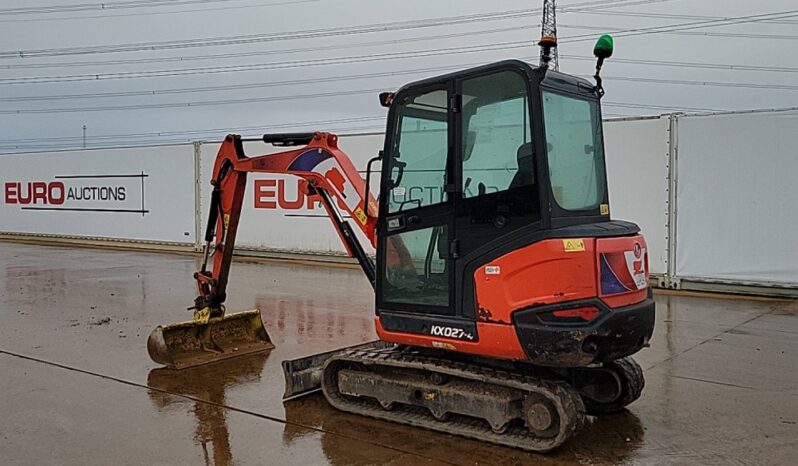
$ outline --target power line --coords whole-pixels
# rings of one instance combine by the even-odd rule
[[[788,11],[761,14],[733,17],[717,20],[708,20],[653,27],[627,29],[616,31],[615,37],[624,37],[653,34],[666,33],[677,31],[682,31],[699,29],[713,27],[717,27],[776,19],[782,19],[798,16],[798,10],[786,10]],[[567,37],[563,42],[577,42],[587,40],[592,40],[594,34],[582,34],[580,35]]]
[[[785,90],[798,91],[798,85],[774,84],[749,83],[731,82],[705,81],[668,79],[633,77],[615,76],[608,76],[603,79],[609,81],[621,81],[640,82],[661,84],[684,85],[696,86],[746,88],[754,89]]]
[[[798,35],[769,34],[751,33],[731,33],[713,32],[699,31],[679,30],[677,31],[662,31],[661,34],[681,35],[734,38],[743,38],[775,40],[794,40],[798,39]],[[585,25],[565,24],[560,24],[561,27],[568,28],[592,30],[599,30],[608,33],[628,31],[615,28]]]
[[[131,13],[104,13],[99,15],[83,16],[77,16],[34,18],[17,18],[4,20],[0,20],[0,23],[13,22],[13,23],[30,22],[40,22],[67,21],[116,18],[125,17],[156,16],[174,14],[186,15],[212,11],[226,11],[287,5],[294,5],[308,3],[315,3],[324,0],[285,0],[272,3],[260,3],[253,5],[226,5],[222,7],[192,8],[188,10],[184,9],[169,11],[155,11]]]
[[[126,91],[70,94],[39,94],[26,96],[0,97],[0,102],[20,102],[125,97],[136,97],[241,90],[345,81],[393,76],[410,75],[459,69],[485,64],[482,62],[471,62],[452,65],[381,72],[343,75],[314,78],[236,84],[228,85],[171,88],[155,90]],[[757,66],[749,65],[688,62],[613,58],[613,63],[684,68],[715,69],[738,71],[746,71],[792,73],[798,73],[798,68]],[[729,82],[716,82],[694,81],[702,85],[711,86],[744,87],[772,89],[791,89],[796,86],[772,84]],[[568,55],[563,55],[563,59],[593,61],[595,57]],[[620,77],[606,79],[627,79]],[[533,57],[521,57],[524,59]]]
[[[191,130],[130,133],[95,135],[90,138],[94,141],[108,139],[112,140],[151,137],[165,137],[187,135],[215,134],[218,136],[232,132],[261,131],[265,129],[292,128],[310,126],[320,127],[340,123],[350,123],[374,121],[387,119],[385,115],[376,115],[372,116],[329,119],[321,120],[247,126],[222,127]],[[43,137],[27,139],[0,139],[0,143],[12,143],[50,141],[80,141],[83,136],[64,136],[62,137]]]
[[[266,97],[256,97],[232,99],[209,100],[203,101],[145,104],[115,105],[88,107],[71,107],[44,109],[34,109],[0,110],[0,114],[4,115],[19,114],[40,114],[115,111],[123,111],[149,109],[180,108],[258,103],[281,101],[290,101],[304,99],[330,98],[372,93],[376,95],[386,89],[383,88],[347,90],[305,94],[270,96]]]
[[[316,93],[230,99],[224,99],[184,102],[172,102],[144,104],[111,105],[87,107],[71,107],[32,109],[0,110],[0,115],[43,114],[112,111],[123,111],[153,109],[180,108],[244,104],[324,98],[331,98],[372,93],[376,94],[385,90],[385,86],[381,88],[344,90]],[[655,79],[630,77],[608,77],[604,79],[675,84],[688,84],[709,86],[714,85],[737,85],[732,87],[744,87],[736,83],[717,83],[694,81]],[[785,86],[777,87],[781,89],[798,90],[798,86]]]
[[[513,10],[515,11],[454,16],[424,20],[400,21],[367,25],[317,29],[289,32],[228,36],[180,40],[143,42],[96,46],[74,47],[12,51],[0,51],[0,59],[13,59],[39,57],[146,51],[246,44],[287,40],[293,40],[395,31],[420,29],[444,25],[465,24],[477,22],[496,21],[528,16],[536,10]]]
[[[0,9],[0,15],[15,15],[44,14],[65,12],[88,11],[99,10],[103,11],[120,9],[143,8],[148,8],[166,6],[177,6],[197,4],[238,2],[243,0],[136,0],[134,1],[106,2],[102,3],[88,3],[42,6],[11,8],[6,8]]]
[[[116,73],[108,73],[84,75],[47,76],[0,79],[0,84],[26,84],[56,82],[90,81],[105,79],[126,79],[135,78],[180,76],[190,74],[208,74],[237,71],[252,71],[266,69],[274,69],[276,64],[237,65],[224,67],[214,67]],[[712,21],[704,21],[671,26],[659,26],[648,28],[627,29],[618,31],[618,36],[668,32],[676,30],[694,29],[704,27],[713,27],[738,23],[744,20],[759,20],[776,15],[786,16],[798,16],[798,10],[784,13],[772,13],[761,15],[753,15],[721,20],[725,24],[718,24]],[[425,51],[403,52],[392,54],[382,54],[353,58],[354,62],[367,61],[372,61],[370,57],[378,56],[385,60],[410,57],[417,57],[433,55],[438,51]],[[519,41],[479,46],[472,46],[474,51],[478,51],[480,46],[484,50],[488,50],[492,47],[500,47],[511,48],[527,45],[526,41]],[[326,59],[300,61],[296,63],[312,65],[341,59]],[[573,42],[590,35],[592,40],[592,34],[567,37],[563,42]],[[467,51],[468,47],[462,47],[458,49]],[[456,48],[437,50],[458,50]],[[737,23],[728,23],[735,20]],[[286,67],[292,67],[289,63]]]
[[[0,59],[92,54],[143,51],[246,44],[279,40],[291,40],[414,29],[448,25],[501,20],[530,16],[539,13],[541,9],[524,9],[415,20],[410,20],[367,25],[320,29],[282,33],[259,34],[189,39],[182,40],[129,43],[109,45],[26,50],[0,51]],[[595,0],[572,5],[562,11],[572,11],[602,9],[638,4],[642,1],[618,0]],[[641,3],[665,2],[674,0],[648,0]]]
[[[229,128],[217,128],[197,130],[118,134],[93,136],[87,146],[94,148],[99,147],[118,147],[121,139],[137,138],[137,145],[180,143],[191,142],[203,138],[197,135],[210,135],[210,139],[219,139],[221,134],[233,131],[241,134],[254,131],[262,133],[271,129],[313,127],[317,128],[322,125],[341,123],[362,122],[384,120],[385,116],[370,116],[344,119],[323,120],[243,127]],[[47,138],[4,140],[0,140],[0,149],[21,149],[57,147],[79,147],[81,137],[55,137]],[[669,111],[722,111],[715,109],[658,105],[607,101],[602,103],[602,107],[609,107],[639,109],[653,109]],[[367,129],[384,129],[384,125],[378,125],[347,127],[338,127],[334,129],[326,129],[334,132],[349,131],[363,131]],[[171,139],[154,139],[142,141],[141,137],[174,137]],[[104,143],[95,141],[99,139],[113,139],[117,142]],[[173,138],[179,135],[196,135],[192,138]],[[629,116],[605,112],[604,116]],[[43,141],[52,141],[52,143],[37,144]]]
[[[483,64],[483,62],[472,62],[472,63],[434,67],[407,69],[396,71],[343,75],[327,77],[261,82],[211,86],[172,88],[157,90],[107,92],[99,93],[66,94],[56,95],[39,95],[8,97],[0,97],[0,102],[40,101],[120,97],[134,97],[207,92],[254,89],[294,85],[300,85],[353,80],[358,79],[406,75],[411,75],[425,72],[442,71],[457,69]]]
[[[510,26],[506,27],[456,33],[440,34],[389,40],[364,42],[349,44],[294,48],[262,51],[199,55],[195,56],[179,56],[131,59],[67,62],[32,63],[5,65],[0,65],[0,69],[27,69],[96,66],[122,65],[135,64],[216,60],[290,53],[327,50],[336,50],[387,45],[462,37],[466,37],[507,32],[523,32],[525,26]],[[798,39],[798,35],[702,32],[692,31],[678,31],[674,32],[661,32],[667,34],[744,38],[785,39],[793,40]],[[560,25],[564,27],[612,32],[607,26],[567,25]],[[540,25],[536,23],[532,28]]]
[[[87,141],[86,147],[94,149],[105,148],[138,147],[147,146],[162,145],[185,144],[194,142],[198,139],[186,138],[177,138],[175,139],[167,139],[141,140],[131,144],[119,143],[94,143]],[[0,145],[0,150],[7,150],[28,151],[33,148],[42,151],[48,149],[82,149],[82,144],[70,143],[64,143],[62,144],[34,144],[16,145],[12,144],[4,145]],[[335,127],[326,129],[326,131],[332,132],[341,136],[345,136],[355,134],[361,134],[365,132],[380,132],[385,129],[383,125],[371,125],[369,126]],[[258,137],[264,133],[259,134],[241,135],[245,137]],[[221,135],[214,135],[210,140],[219,140]],[[266,132],[271,128],[265,128]]]
[[[230,66],[113,73],[101,74],[29,77],[0,79],[0,85],[38,84],[43,83],[89,81],[117,79],[131,79],[239,72],[319,66],[394,60],[442,55],[450,55],[529,47],[528,41],[513,41],[480,45],[427,50],[327,58]],[[742,71],[759,71],[789,73],[798,72],[798,68],[727,64],[650,60],[619,59],[613,59],[619,63],[711,69],[724,69]],[[111,97],[151,95],[200,91],[240,89],[274,86],[268,82],[258,85],[239,85],[211,86],[200,88],[182,88],[159,91],[134,91],[67,95],[66,98],[81,97]],[[393,74],[409,74],[400,70],[399,72],[371,73],[345,76],[339,79],[383,76]],[[0,101],[12,101],[43,100],[42,96],[0,98]],[[317,78],[302,80],[293,80],[294,83],[306,83],[334,81],[340,78]],[[568,59],[585,60],[594,60],[589,57],[567,55]],[[782,85],[763,85],[756,87],[784,89]],[[418,69],[419,72],[440,70],[440,67]],[[740,87],[751,87],[744,83],[740,83]],[[46,96],[57,99],[65,97],[53,96]],[[277,82],[281,84],[290,84],[285,81]]]
[[[282,2],[250,5],[231,6],[203,8],[193,8],[189,10],[165,11],[156,11],[133,13],[111,14],[107,14],[88,16],[75,16],[61,17],[39,18],[18,18],[6,20],[0,20],[0,23],[7,22],[19,23],[20,21],[27,22],[58,21],[69,21],[91,19],[100,19],[126,17],[141,16],[151,16],[173,14],[179,14],[184,15],[212,11],[227,11],[232,10],[258,8],[288,4],[314,3],[324,0],[287,0]],[[637,4],[653,2],[632,1],[631,3],[624,3],[621,5],[612,5],[605,2],[599,7],[594,7],[590,9],[597,8],[615,8],[621,6],[632,6]],[[674,0],[653,0],[659,3]],[[617,0],[620,2],[629,2],[632,0]]]
[[[178,62],[227,59],[268,55],[314,51],[335,50],[386,45],[462,37],[508,32],[524,32],[525,26],[514,26],[453,33],[429,35],[398,39],[378,41],[361,42],[352,44],[332,45],[272,50],[215,54],[129,59],[68,62],[59,62],[15,64],[0,65],[0,69],[23,69],[94,66],[138,64],[167,62]],[[540,24],[530,25],[534,28]]]
[[[590,10],[586,9],[580,13],[592,15],[604,15],[634,17],[655,18],[678,19],[682,20],[686,19],[693,20],[722,20],[727,18],[723,17],[698,15],[691,15],[667,13],[647,12],[634,12],[613,10],[611,12],[599,10]],[[782,20],[763,20],[763,22],[767,22],[773,24],[778,24],[793,25],[798,24],[798,21]]]
[[[230,128],[216,128],[212,129],[164,132],[156,133],[137,133],[95,136],[86,145],[92,148],[130,147],[118,139],[139,138],[132,147],[145,145],[186,143],[206,139],[198,136],[182,138],[141,140],[141,137],[188,135],[209,135],[209,139],[220,139],[221,134],[230,132]],[[43,149],[48,148],[80,148],[79,137],[65,137],[61,138],[47,138],[8,140],[0,140],[0,149],[7,150]],[[231,131],[246,135],[248,131],[251,135],[256,136],[270,130],[289,127],[299,129],[306,127],[312,127],[317,128],[321,125],[352,122],[358,121],[362,122],[378,120],[384,120],[385,116],[372,116],[347,119],[341,119],[254,126],[250,127],[237,127]],[[691,107],[665,106],[606,101],[601,105],[605,107],[640,109],[654,109],[668,111],[697,111],[704,112],[721,110]],[[384,124],[378,125],[329,128],[324,129],[337,133],[348,132],[362,132],[368,130],[384,130]],[[630,115],[604,112],[604,117],[625,117]],[[97,142],[96,139],[117,139],[114,143]],[[51,143],[38,143],[43,141],[55,141]],[[255,130],[259,133],[250,133]]]
[[[87,74],[79,75],[42,76],[0,79],[0,85],[38,84],[45,83],[91,81],[118,79],[132,79],[179,76],[203,74],[211,74],[305,67],[393,60],[464,53],[471,53],[504,49],[530,47],[529,41],[510,41],[490,44],[415,51],[385,53],[364,55],[301,60],[241,65],[144,71]]]
[[[705,112],[715,112],[724,111],[724,110],[705,108],[681,106],[665,106],[649,104],[643,104],[619,102],[607,101],[602,101],[602,107],[614,107],[636,109],[655,109],[669,111],[681,111],[683,110]]]
[[[754,65],[692,62],[643,59],[633,59],[614,57],[610,61],[615,63],[657,66],[687,68],[708,69],[716,69],[738,71],[772,72],[781,73],[794,73],[798,72],[798,67],[762,66]],[[595,57],[570,55],[560,55],[564,58],[575,60],[584,60],[595,61]]]

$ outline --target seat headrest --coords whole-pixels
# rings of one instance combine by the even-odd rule
[[[524,159],[532,158],[534,150],[532,143],[528,142],[523,144],[518,148],[517,153],[517,159],[519,163]],[[528,162],[525,159],[524,162]]]

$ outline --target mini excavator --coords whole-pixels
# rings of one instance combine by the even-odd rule
[[[290,174],[301,178],[304,193],[319,198],[349,255],[356,259],[375,291],[375,328],[380,340],[283,363],[287,399],[320,390],[332,406],[344,411],[542,453],[560,446],[582,426],[586,415],[620,411],[639,397],[645,383],[641,368],[630,356],[649,344],[654,326],[654,303],[649,285],[647,247],[638,225],[610,218],[600,102],[604,92],[599,74],[603,61],[612,54],[612,37],[602,35],[593,51],[598,59],[595,83],[514,59],[414,82],[379,98],[388,111],[384,150],[369,162],[364,178],[338,145],[338,136],[326,132],[269,134],[255,140],[290,148],[283,152],[251,157],[244,155],[242,136],[231,134],[224,139],[214,165],[204,259],[196,277],[198,288],[193,321],[156,327],[147,343],[152,360],[176,369],[273,348],[258,310],[226,315],[224,301],[248,173]],[[372,166],[381,161],[378,197],[371,196]],[[367,254],[347,216],[376,250],[376,260]],[[543,40],[544,52],[557,44]]]

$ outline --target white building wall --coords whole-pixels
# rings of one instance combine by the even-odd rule
[[[165,146],[54,152],[0,156],[0,184],[3,190],[0,205],[0,232],[63,236],[193,244],[195,239],[193,145],[171,145]]]
[[[699,116],[680,116],[678,120],[676,272],[677,277],[730,281],[735,283],[798,284],[798,214],[796,210],[798,195],[798,110]]]
[[[669,120],[668,115],[656,118],[617,120],[605,121],[604,128],[606,157],[611,213],[611,218],[630,221],[639,225],[648,245],[650,270],[652,274],[663,274],[667,272],[668,249],[667,245],[668,193]]]
[[[604,126],[612,218],[639,223],[648,243],[651,272],[678,279],[742,284],[798,286],[798,218],[792,207],[798,195],[798,110],[788,110],[689,116],[681,115],[606,121]],[[210,173],[219,142],[192,145],[180,145],[8,155],[0,156],[0,233],[107,239],[189,245],[202,243],[195,233],[204,231],[210,192]],[[241,249],[341,256],[345,250],[321,207],[311,205],[299,194],[297,178],[283,175],[250,175],[237,244]],[[383,134],[343,135],[339,143],[363,174],[367,163],[383,146]],[[245,151],[252,156],[281,150],[258,142],[246,144]],[[379,174],[375,172],[371,191],[376,195]]]

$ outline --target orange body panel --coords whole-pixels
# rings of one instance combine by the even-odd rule
[[[574,240],[552,239],[542,241],[509,253],[480,267],[474,275],[479,321],[511,324],[512,311],[535,306],[589,298],[597,296],[595,239],[591,238]],[[573,241],[571,250],[566,253],[564,241]]]
[[[386,331],[381,324],[379,315],[375,319],[376,332],[379,338],[385,342],[404,344],[421,347],[436,348],[502,359],[523,360],[527,358],[519,342],[514,326],[510,324],[505,324],[477,322],[478,341],[472,342],[435,336]]]
[[[600,297],[611,309],[641,302],[646,299],[648,291],[648,268],[645,242],[641,234],[632,237],[548,239],[513,251],[483,265],[474,273],[476,300],[478,309],[476,325],[478,340],[473,342],[431,335],[385,331],[378,316],[375,323],[378,336],[384,341],[424,347],[439,348],[496,358],[514,360],[527,360],[511,315],[517,310]],[[605,296],[601,295],[601,270],[599,264],[602,252],[613,256],[610,260],[621,261],[615,267],[627,268],[626,255],[631,254],[639,247],[640,257],[630,256],[628,266],[632,271],[644,268],[646,275],[645,288],[634,288]]]

